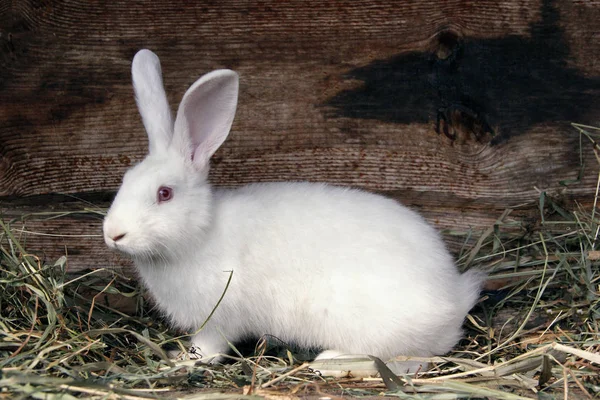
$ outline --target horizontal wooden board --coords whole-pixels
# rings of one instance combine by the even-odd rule
[[[90,268],[94,269],[103,268],[128,274],[133,272],[131,260],[108,250],[103,241],[101,208],[93,207],[91,212],[89,204],[73,201],[68,203],[56,204],[50,212],[44,207],[19,207],[3,214],[3,220],[9,223],[14,236],[30,253],[38,255],[44,262],[51,264],[63,255],[68,255],[68,272],[74,272]],[[448,247],[457,257],[465,247],[470,248],[483,231],[493,226],[506,210],[463,207],[459,213],[453,208],[447,208],[442,205],[434,206],[430,204],[424,207],[421,198],[420,205],[411,207],[421,212],[432,224],[441,229]],[[524,234],[538,226],[540,213],[536,204],[526,204],[514,210],[503,221],[507,226],[514,225],[514,233]]]
[[[73,1],[41,2],[18,0],[0,4],[0,210],[8,216],[63,207],[64,199],[55,194],[79,196],[103,206],[118,187],[124,171],[143,158],[148,143],[133,99],[129,69],[136,50],[149,47],[161,57],[167,93],[174,110],[183,93],[201,74],[220,67],[234,68],[241,76],[240,104],[230,137],[214,157],[210,180],[217,186],[235,186],[254,181],[309,180],[360,187],[394,197],[418,209],[442,228],[477,229],[490,225],[505,208],[526,205],[521,216],[534,218],[539,194],[544,190],[572,207],[577,201],[590,203],[595,191],[597,164],[591,148],[568,123],[600,124],[600,2],[586,0],[458,1],[335,1],[195,2],[179,1],[101,2]],[[99,220],[70,218],[33,223],[32,229],[59,234],[72,231],[76,237],[59,239],[37,235],[28,239],[33,247],[54,256],[68,247],[74,268],[127,264],[106,252],[99,237],[78,236],[99,233]]]

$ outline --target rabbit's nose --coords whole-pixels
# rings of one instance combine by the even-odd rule
[[[115,242],[117,242],[122,239],[126,236],[126,233],[120,233],[122,234],[118,234],[110,237]]]

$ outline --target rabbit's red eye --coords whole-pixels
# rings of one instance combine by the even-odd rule
[[[172,198],[173,194],[173,190],[169,187],[161,186],[158,190],[157,194],[158,202],[164,202],[168,201]]]

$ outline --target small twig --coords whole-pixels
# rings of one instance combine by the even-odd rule
[[[493,349],[479,356],[477,360],[485,357],[503,347],[517,338],[522,332],[525,326],[531,317],[548,285],[554,278],[560,268],[556,268],[551,276],[544,282],[548,267],[548,258],[549,256],[545,240],[540,232],[540,241],[543,247],[545,256],[545,260],[541,278],[537,293],[532,305],[524,319],[515,332],[507,339]]]
[[[72,353],[68,353],[66,356],[61,359],[56,360],[48,365],[45,369],[49,369],[70,359],[77,355],[82,353],[91,348],[94,344],[97,344],[102,341],[99,339],[91,342]]]
[[[253,393],[255,388],[256,378],[258,366],[266,350],[267,342],[265,338],[261,337],[259,341],[257,346],[259,351],[257,359],[253,366],[251,384],[249,389],[248,394],[252,394]]]
[[[92,300],[88,314],[88,321],[87,319],[88,330],[91,330],[91,321],[95,304],[96,298],[106,291],[113,283],[115,281],[116,277],[116,275],[100,292],[93,296]]]
[[[100,272],[106,271],[106,269],[104,268],[98,268],[100,269],[95,269],[87,273],[80,275],[79,275],[75,278],[66,282],[60,284],[56,286],[56,289],[61,289],[70,284],[80,280],[86,278],[91,275],[96,274]]]
[[[592,223],[594,222],[595,214],[597,207],[598,198],[600,189],[600,172],[599,170],[595,193],[593,206],[592,210],[591,219]],[[592,246],[592,249],[595,249],[596,242],[598,235],[598,229],[600,228],[600,224],[596,230]]]
[[[563,388],[564,400],[568,400],[568,395],[569,391],[567,373],[566,368],[563,367],[563,371],[562,369],[563,375]]]
[[[469,266],[479,252],[486,238],[493,233],[496,225],[501,223],[513,210],[511,209],[506,209],[493,225],[488,228],[478,240],[476,244],[471,251],[471,252],[465,263],[465,267]]]
[[[558,343],[553,343],[549,345],[555,349],[562,352],[574,355],[581,358],[586,359],[600,366],[600,354],[596,354],[585,350],[574,348]]]
[[[33,331],[36,323],[39,304],[39,298],[36,294],[35,300],[35,304],[34,315],[32,319],[32,324],[30,329],[23,343],[12,353],[10,357],[13,357],[20,353],[22,350],[27,344],[32,336]]]
[[[554,361],[556,363],[562,367],[563,373],[565,389],[565,392],[568,392],[568,382],[566,374],[567,372],[573,379],[573,380],[586,396],[588,399],[592,400],[593,398],[586,389],[580,381],[574,374],[572,370],[564,365],[558,360],[550,355]],[[564,398],[566,399],[569,397],[567,396]]]
[[[266,388],[296,373],[301,370],[305,369],[309,367],[310,363],[306,362],[298,367],[283,374],[261,385],[262,389]]]
[[[216,311],[218,307],[222,301],[231,283],[234,271],[230,270],[231,271],[224,271],[230,273],[227,282],[223,291],[219,299],[208,316],[205,320],[203,324],[194,332],[194,335],[200,332],[208,322]]]

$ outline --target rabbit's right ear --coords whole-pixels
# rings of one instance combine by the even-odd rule
[[[166,151],[171,141],[173,133],[173,122],[171,112],[163,85],[161,68],[159,58],[151,50],[143,49],[138,52],[134,57],[132,64],[132,76],[133,84],[136,100],[141,117],[149,139],[149,154]]]
[[[181,102],[176,116],[172,145],[179,150],[183,157],[191,161],[196,169],[203,170],[208,164],[210,158],[226,139],[228,135],[234,119],[237,105],[239,82],[238,74],[230,70],[224,69],[210,72],[199,79],[187,90]]]

